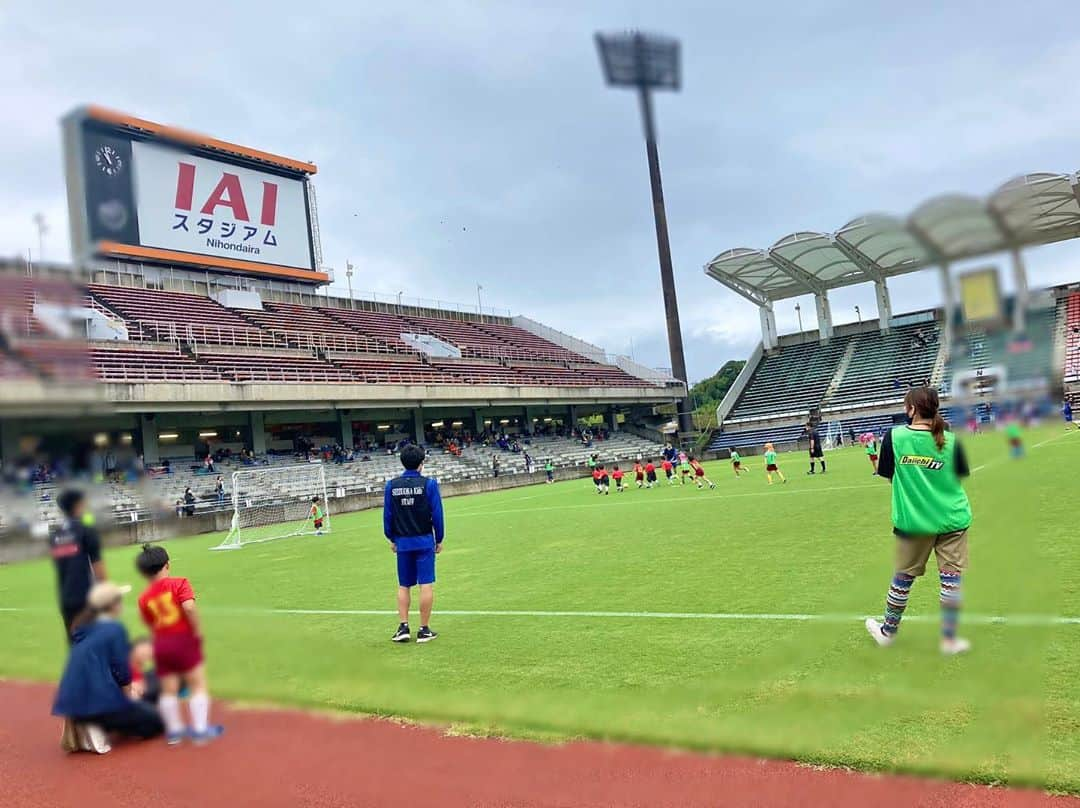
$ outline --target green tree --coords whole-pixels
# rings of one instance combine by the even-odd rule
[[[745,360],[729,360],[713,375],[692,385],[689,391],[690,399],[694,408],[694,419],[699,428],[705,428],[714,420],[715,410],[733,383],[745,364]]]

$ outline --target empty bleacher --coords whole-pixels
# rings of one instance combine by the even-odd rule
[[[740,396],[729,416],[729,420],[806,412],[819,405],[836,371],[850,338],[846,336],[837,336],[826,343],[813,341],[785,346],[763,357],[749,383]]]
[[[854,349],[849,363],[838,386],[823,402],[830,407],[835,407],[901,399],[912,384],[925,384],[930,380],[941,345],[939,324],[925,322],[894,327],[887,333],[873,332],[856,336]]]
[[[122,382],[222,381],[223,377],[215,368],[198,363],[191,357],[177,350],[147,350],[117,347],[91,347],[90,360],[99,378],[105,381]]]
[[[1062,298],[1061,305],[1063,309],[1064,345],[1064,379],[1066,383],[1073,383],[1080,382],[1080,292],[1073,292]]]
[[[217,353],[201,351],[198,355],[198,361],[228,379],[239,382],[300,383],[355,383],[358,379],[349,371],[302,352],[273,354]]]
[[[284,340],[252,324],[230,309],[205,296],[189,293],[132,288],[93,284],[87,288],[92,297],[109,310],[123,317],[129,329],[129,339],[136,340],[174,342],[181,341],[212,344],[244,345],[262,347],[285,345]]]

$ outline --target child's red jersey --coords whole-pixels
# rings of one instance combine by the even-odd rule
[[[624,476],[624,472],[621,470],[616,470],[612,472],[612,477],[617,480],[621,480]]]
[[[193,590],[187,578],[168,577],[151,582],[139,598],[138,605],[143,619],[155,636],[179,634],[195,634],[182,605],[185,601],[194,600]]]
[[[670,461],[665,459],[662,463],[662,469],[666,472],[672,470],[673,465]]]
[[[650,463],[646,464],[645,468],[646,472],[655,472],[655,466],[654,464],[650,462]]]
[[[592,476],[594,480],[599,481],[603,477],[605,473],[602,469],[597,468],[593,470]]]

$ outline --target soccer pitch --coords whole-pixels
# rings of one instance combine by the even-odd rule
[[[880,614],[892,568],[888,483],[874,477],[859,447],[828,453],[828,474],[808,477],[805,452],[780,456],[789,483],[766,486],[761,457],[746,458],[752,472],[737,480],[725,461],[706,464],[717,491],[666,486],[599,497],[586,480],[446,500],[447,540],[438,568],[435,644],[394,646],[394,561],[381,534],[380,510],[334,517],[333,534],[250,546],[233,553],[209,553],[220,535],[167,542],[175,574],[191,578],[205,617],[211,689],[218,697],[448,722],[460,730],[551,739],[590,737],[784,757],[825,764],[937,774],[962,779],[1033,784],[1080,793],[1080,559],[1074,515],[1080,439],[1056,423],[1027,433],[1028,457],[1010,461],[1001,433],[963,438],[974,473],[967,486],[975,512],[961,632],[975,643],[970,656],[946,659],[937,654],[937,569],[916,583],[897,645],[881,650],[865,635],[860,616]],[[0,677],[53,680],[61,667],[63,647],[50,564],[44,561],[0,567]],[[136,584],[133,547],[106,552],[111,578]],[[134,633],[142,633],[130,603],[127,617]]]

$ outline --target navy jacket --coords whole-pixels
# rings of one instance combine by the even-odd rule
[[[424,477],[417,471],[406,470],[401,476],[387,482],[384,494],[384,535],[401,551],[434,549],[435,544],[443,542],[444,532],[443,511],[439,487],[436,479]]]
[[[74,634],[74,640],[52,709],[54,715],[79,719],[125,710],[131,702],[121,690],[132,681],[129,657],[130,650],[127,632],[122,624],[110,619],[99,619],[77,630]]]

